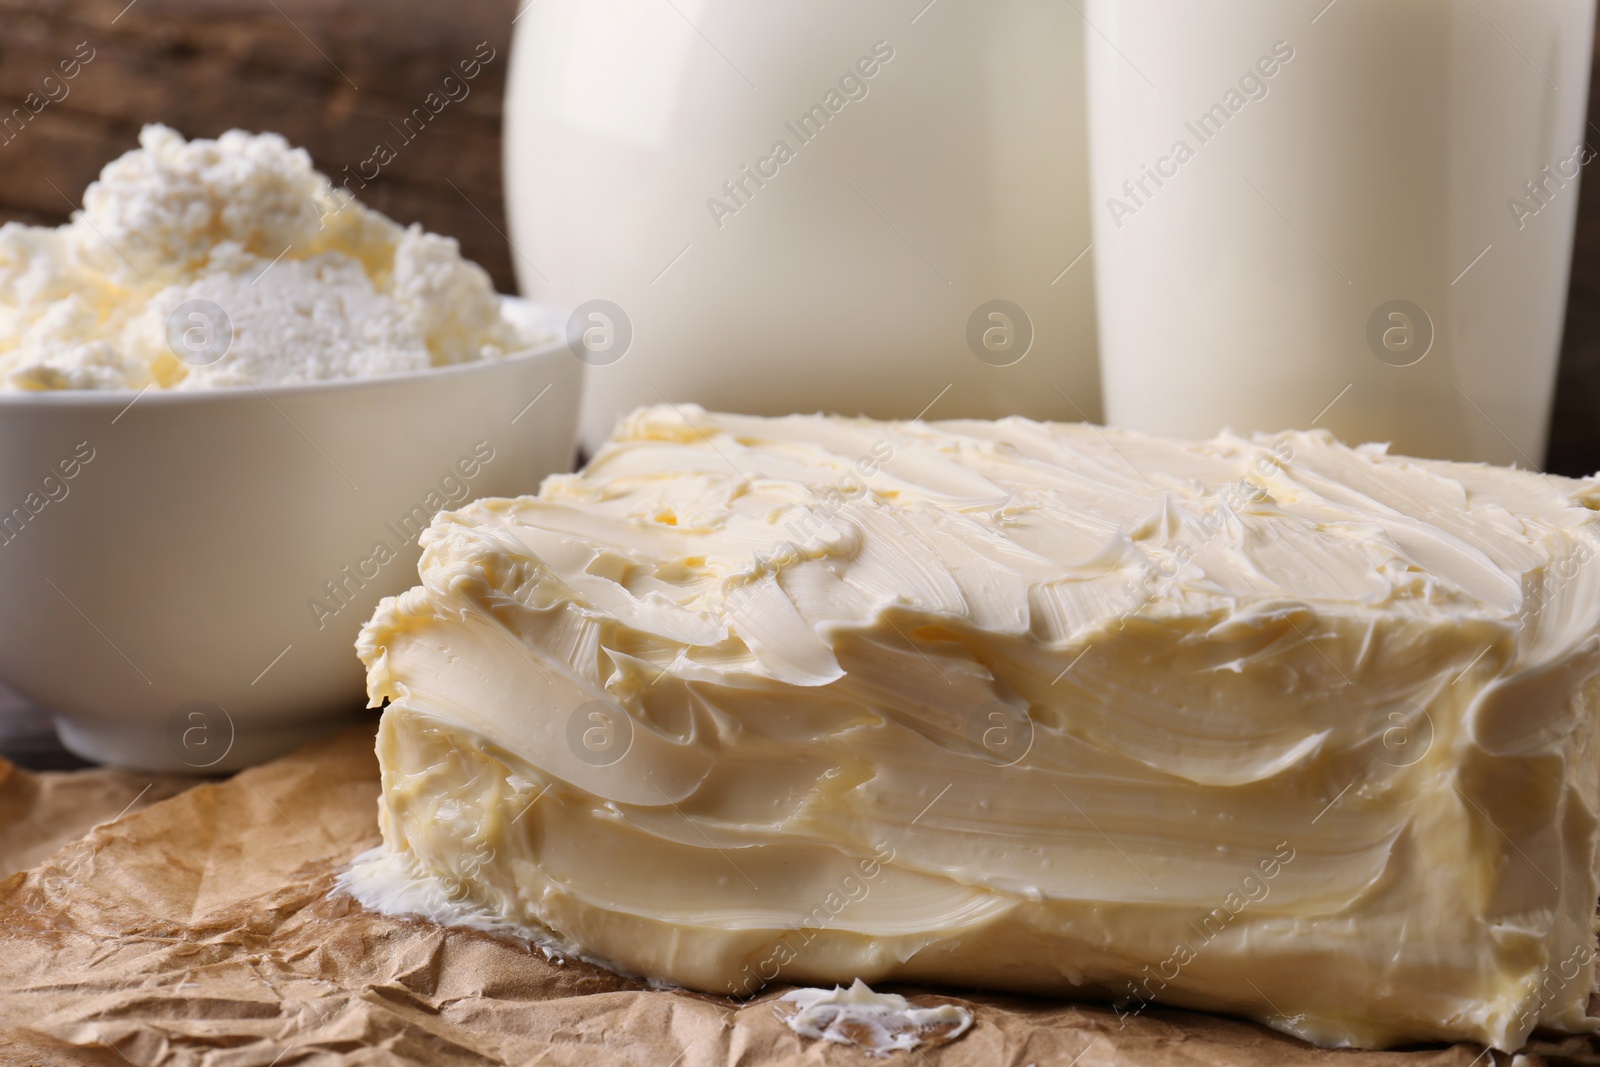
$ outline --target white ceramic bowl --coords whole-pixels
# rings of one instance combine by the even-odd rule
[[[379,598],[416,584],[417,533],[434,512],[477,497],[532,492],[546,473],[571,468],[582,367],[559,336],[564,319],[522,302],[507,301],[508,315],[555,330],[558,339],[507,359],[377,379],[197,392],[67,392],[0,394],[0,680],[52,714],[65,746],[87,759],[152,770],[230,770],[272,757],[361,712],[364,676],[352,642]]]

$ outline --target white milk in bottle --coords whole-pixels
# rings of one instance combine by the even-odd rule
[[[1199,5],[1153,0],[1092,0],[1086,5],[1093,199],[1102,373],[1109,422],[1140,430],[1200,438],[1228,426],[1240,431],[1326,426],[1348,441],[1389,441],[1401,453],[1541,465],[1565,299],[1580,168],[1589,158],[1584,129],[1594,0],[1223,0]]]
[[[588,367],[581,433],[590,448],[635,404],[672,402],[765,414],[826,411],[886,417],[1029,416],[1072,420],[1100,414],[1094,333],[1081,17],[1071,5],[1048,0],[858,2],[853,0],[536,0],[518,16],[507,105],[507,190],[515,264],[525,293],[576,312],[570,336]]]

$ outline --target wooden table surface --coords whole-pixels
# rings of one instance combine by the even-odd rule
[[[67,770],[90,766],[87,762],[71,754],[59,742],[47,715],[11,691],[0,687],[0,755],[14,763],[30,770]]]

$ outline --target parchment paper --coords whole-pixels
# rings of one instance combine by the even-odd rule
[[[141,774],[101,768],[66,772],[27,772],[0,758],[0,878],[37,865],[96,825],[174,795],[195,784],[196,779],[186,776]]]
[[[619,1064],[658,1067],[789,1064],[1043,1065],[1307,1065],[1416,1067],[1506,1062],[1469,1045],[1380,1053],[1319,1050],[1251,1023],[1187,1012],[1150,1011],[1123,1024],[1108,1006],[900,988],[921,1005],[958,1000],[976,1013],[973,1030],[949,1045],[874,1060],[852,1049],[810,1042],[790,1032],[773,1014],[776,987],[747,1002],[645,987],[583,963],[554,964],[519,942],[373,914],[330,891],[337,868],[378,841],[374,815],[379,786],[369,725],[225,781],[205,783],[93,828],[42,863],[0,883],[0,1062],[21,1064],[188,1065],[235,1067],[377,1064]],[[95,820],[82,797],[108,798],[103,771],[98,786],[39,785],[30,803],[4,807],[5,815],[37,823],[79,806],[78,820]],[[27,855],[49,838],[14,826],[0,832],[12,855]],[[1600,1063],[1587,1040],[1568,1040],[1562,1057]]]

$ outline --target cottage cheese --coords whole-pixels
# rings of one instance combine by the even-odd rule
[[[0,228],[0,389],[187,389],[292,383],[395,374],[501,355],[522,345],[517,333],[503,319],[488,274],[462,258],[455,240],[398,224],[359,203],[313,168],[309,157],[277,135],[231,131],[214,140],[187,141],[166,126],[145,127],[138,148],[106,166],[69,224],[54,229],[9,223]],[[226,314],[232,339],[220,355],[184,360],[169,341],[169,319],[189,301],[206,301]]]

